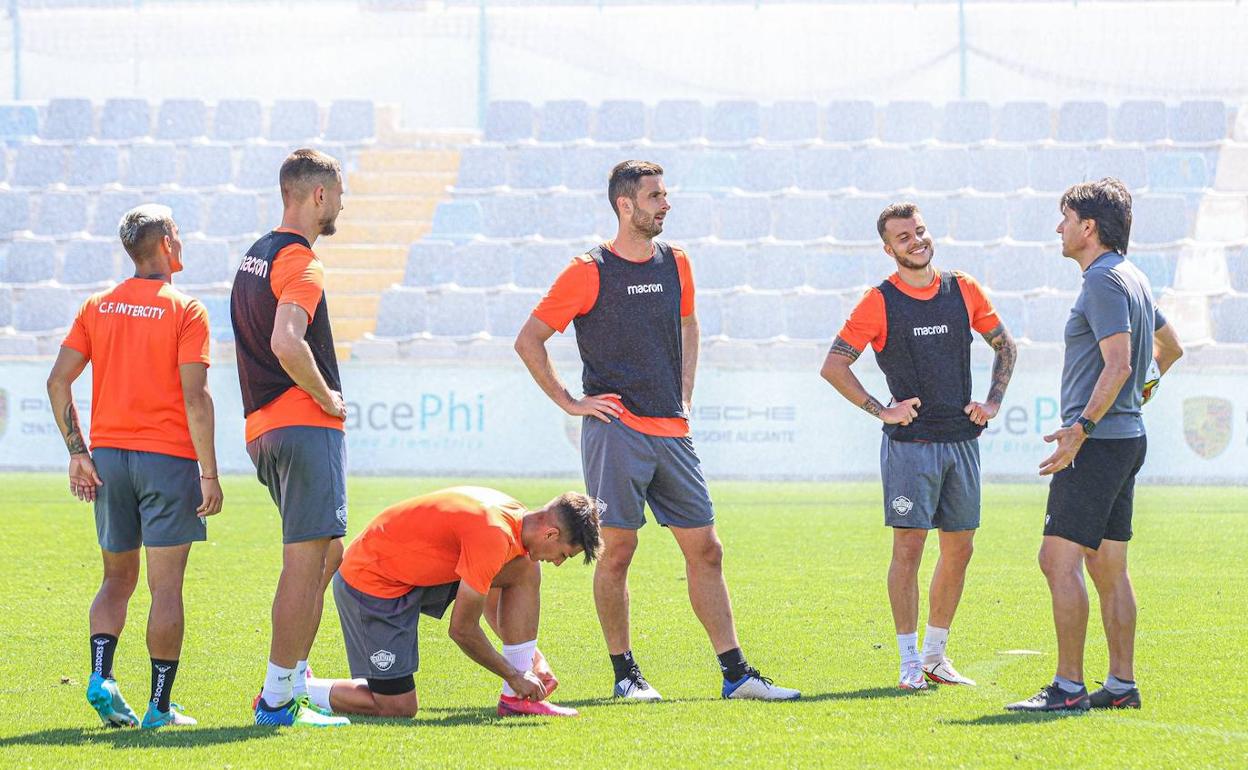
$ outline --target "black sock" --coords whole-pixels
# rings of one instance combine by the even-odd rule
[[[152,668],[151,677],[151,701],[161,713],[166,712],[170,709],[170,694],[177,671],[178,665],[178,660],[164,660],[152,658],[151,663]]]
[[[114,654],[118,640],[117,636],[106,634],[93,634],[90,639],[91,651],[92,671],[99,674],[105,678],[112,678]]]
[[[618,682],[626,678],[631,668],[636,665],[631,649],[623,653],[610,655],[615,677],[615,681]]]
[[[718,655],[719,664],[724,678],[732,683],[747,675],[748,665],[740,648],[734,648]]]

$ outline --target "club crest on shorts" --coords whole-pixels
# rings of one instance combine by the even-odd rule
[[[374,667],[383,672],[389,670],[393,665],[396,659],[395,654],[389,651],[383,650],[379,650],[370,655],[370,660]]]
[[[913,502],[907,497],[903,495],[894,498],[891,503],[891,507],[898,515],[903,516],[907,515],[913,508]]]
[[[336,516],[338,523],[345,527],[347,524],[347,507],[345,504],[336,509]]]

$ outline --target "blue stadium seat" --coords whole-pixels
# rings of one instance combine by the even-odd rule
[[[480,288],[489,288],[503,286],[512,283],[511,269],[512,265],[511,245],[502,242],[478,240],[467,244],[457,251],[453,264],[454,270],[453,282],[461,287]]]
[[[769,142],[781,143],[786,142],[813,142],[819,139],[819,116],[818,105],[812,101],[778,101],[771,106],[767,113],[766,125],[764,131],[764,138]]]
[[[914,182],[914,164],[912,151],[907,148],[885,147],[870,147],[861,149],[854,153],[854,165],[853,178],[855,187],[865,192],[891,192],[912,187]]]
[[[812,241],[829,236],[836,209],[831,199],[822,195],[802,195],[800,196],[782,196],[772,200],[773,232],[774,237],[783,241]]]
[[[971,144],[986,141],[991,137],[991,109],[986,101],[954,101],[946,104],[940,130],[936,137],[941,141],[958,144]]]
[[[241,255],[234,254],[228,241],[221,239],[199,238],[184,238],[183,243],[183,259],[184,269],[175,279],[179,285],[194,286],[203,286],[228,283],[232,281],[234,264]]]
[[[693,171],[694,164],[703,153],[702,148],[694,148],[671,146],[649,146],[637,153],[645,156],[641,159],[656,163],[664,169],[665,180],[668,186],[681,188],[687,186],[690,175]]]
[[[1062,104],[1059,109],[1057,120],[1056,141],[1066,142],[1089,143],[1104,141],[1109,135],[1109,109],[1104,101],[1070,101]]]
[[[1147,160],[1149,184],[1150,190],[1165,192],[1198,192],[1204,189],[1210,181],[1204,156],[1197,152],[1162,151],[1149,153]]]
[[[47,106],[42,128],[39,133],[40,137],[46,140],[61,141],[77,141],[86,140],[94,134],[94,125],[93,108],[90,100],[77,98],[50,99]]]
[[[1216,342],[1238,344],[1248,343],[1248,297],[1239,295],[1226,297],[1212,302],[1210,308],[1210,317],[1212,334]]]
[[[76,239],[69,242],[66,246],[63,265],[60,272],[59,282],[66,285],[77,286],[99,285],[110,281],[118,274],[117,253],[122,248],[114,240],[102,239]],[[127,257],[126,262],[131,263]]]
[[[72,322],[77,309],[74,293],[62,287],[46,286],[36,286],[23,289],[20,293],[15,294],[15,306],[13,312],[13,324],[17,332],[50,332],[66,329]]]
[[[610,174],[615,164],[622,159],[621,152],[618,148],[597,146],[591,147],[578,146],[565,149],[563,155],[563,184],[571,190],[588,190],[598,192],[605,195]]]
[[[1177,195],[1156,194],[1135,196],[1133,202],[1131,237],[1131,244],[1157,244],[1170,243],[1188,237],[1188,227],[1184,197]]]
[[[403,283],[408,286],[425,288],[453,283],[459,247],[452,241],[424,239],[410,245]]]
[[[245,192],[222,192],[212,195],[207,222],[203,232],[211,236],[239,236],[258,232],[263,229],[259,216],[257,194]]]
[[[484,131],[484,140],[495,142],[512,142],[531,139],[533,135],[534,114],[533,105],[526,101],[512,100],[491,101],[487,107]]]
[[[233,180],[239,188],[250,190],[270,190],[278,187],[280,168],[290,151],[290,147],[284,144],[248,143],[242,149],[237,172]]]
[[[896,101],[885,105],[881,119],[879,134],[883,142],[912,144],[934,139],[935,109],[931,103],[923,101]]]
[[[428,294],[428,331],[435,336],[462,337],[474,336],[485,332],[487,326],[486,297],[482,291],[472,291],[445,290]]]
[[[28,192],[0,189],[0,238],[7,238],[11,232],[28,229],[30,225],[30,207]]]
[[[672,241],[685,241],[709,237],[714,232],[715,212],[713,200],[710,195],[696,194],[682,194],[670,200],[672,208],[665,220],[663,238]]]
[[[1059,193],[1064,191],[1072,185],[1085,181],[1087,177],[1088,155],[1087,150],[1077,147],[1039,147],[1029,149],[1028,154],[1030,187],[1037,191]]]
[[[545,142],[567,142],[587,139],[589,135],[590,108],[584,100],[554,100],[546,103],[542,107],[537,140]]]
[[[741,176],[738,170],[736,154],[718,150],[708,150],[693,154],[693,162],[688,174],[677,178],[682,190],[723,192],[736,188]]]
[[[1157,100],[1129,100],[1123,102],[1116,111],[1114,121],[1112,135],[1115,140],[1123,142],[1156,143],[1167,139],[1167,111],[1164,102]]]
[[[1228,138],[1226,105],[1220,101],[1202,100],[1182,101],[1170,115],[1169,126],[1169,135],[1172,140],[1179,143],[1209,144]]]
[[[508,151],[507,180],[511,188],[521,190],[553,188],[562,184],[562,148],[547,146],[521,146]]]
[[[924,147],[913,154],[914,168],[914,185],[917,190],[928,192],[952,192],[970,186],[970,156],[966,148],[959,147]]]
[[[125,213],[144,202],[143,196],[137,192],[129,190],[108,190],[99,194],[95,200],[95,209],[89,230],[92,235],[114,239],[118,239],[120,221]]]
[[[128,162],[123,182],[128,186],[142,188],[153,188],[161,185],[173,183],[177,172],[177,150],[173,144],[166,142],[144,143],[133,144],[128,151]]]
[[[142,99],[123,98],[106,100],[101,111],[99,137],[108,140],[130,140],[150,136],[152,132],[150,108],[148,102]]]
[[[879,258],[878,267],[883,270],[887,256],[877,250],[864,248],[854,249],[820,247],[806,249],[806,284],[818,290],[842,291],[859,289],[878,277],[873,274],[868,276],[868,266],[877,267],[875,260],[877,253]]]
[[[993,291],[1023,292],[1039,290],[1045,287],[1045,275],[1048,268],[1045,247],[1038,245],[1003,244],[987,249],[982,262],[982,274],[978,274],[969,269],[964,270]],[[942,264],[948,267],[957,267],[942,259]],[[1050,258],[1057,259],[1051,252]]]
[[[1046,103],[1037,101],[1021,101],[1019,102],[1007,102],[999,109],[996,139],[1003,142],[1020,143],[1033,143],[1049,139],[1052,131],[1050,108]]]
[[[1026,337],[1026,317],[1023,298],[1019,295],[988,291],[988,297],[1001,321],[1007,328],[1015,339],[1020,339]]]
[[[112,145],[80,144],[73,148],[70,156],[68,184],[72,186],[97,187],[116,183],[119,178],[120,161],[118,148]]]
[[[212,134],[212,138],[223,141],[238,141],[261,137],[262,129],[262,107],[258,101],[250,99],[226,99],[218,102],[214,110]]]
[[[769,237],[771,233],[771,212],[768,198],[760,196],[727,196],[717,200],[715,234],[723,240],[754,240]]]
[[[986,147],[968,150],[969,162],[969,178],[970,186],[979,192],[1006,193],[1016,192],[1028,186],[1029,180],[1027,151],[1018,147]]]
[[[530,316],[533,310],[542,298],[542,291],[509,289],[492,293],[487,302],[487,321],[486,330],[493,338],[514,339]]]
[[[83,192],[53,191],[44,193],[41,197],[38,216],[33,227],[34,233],[42,235],[65,235],[86,230],[87,220],[88,196]]]
[[[372,100],[360,99],[342,99],[331,102],[324,134],[326,140],[339,142],[358,143],[373,139],[376,135],[375,108]]]
[[[979,242],[992,241],[1004,238],[1008,231],[1008,220],[1006,200],[1000,197],[958,197],[949,202],[949,225],[952,237],[957,240]],[[937,231],[929,225],[935,236]]]
[[[806,250],[801,245],[768,243],[763,243],[753,249],[750,258],[750,269],[748,283],[753,289],[766,290],[772,289],[785,290],[798,288],[806,284]]]
[[[824,117],[824,126],[822,136],[825,141],[855,143],[867,141],[876,138],[876,124],[875,109],[872,101],[834,101],[827,106]]]
[[[463,200],[451,200],[438,203],[432,222],[431,235],[441,239],[456,240],[465,240],[483,233],[483,214],[482,207],[477,201]]]
[[[170,190],[161,193],[156,196],[156,202],[171,208],[174,220],[178,225],[180,233],[185,234],[202,230],[204,206],[199,194],[190,191]]]
[[[736,157],[739,173],[737,181],[740,188],[748,192],[770,193],[777,192],[794,186],[795,180],[796,159],[794,150],[787,147],[756,147],[737,153]]]
[[[952,198],[941,195],[917,195],[912,197],[912,201],[919,207],[927,232],[935,239],[950,237],[953,220]],[[884,208],[885,203],[881,202],[880,209]],[[874,230],[875,217],[871,221]]]
[[[8,141],[32,137],[38,133],[38,116],[34,105],[10,104],[2,104],[0,108],[0,141]]]
[[[820,192],[845,190],[853,185],[854,151],[847,148],[813,147],[801,151],[800,160],[796,165],[795,174],[798,188],[805,191]]]
[[[594,140],[599,142],[618,143],[638,141],[646,137],[646,109],[644,104],[637,100],[606,100],[600,105],[596,112],[592,135]]]
[[[1055,228],[1061,219],[1057,198],[1050,195],[1028,195],[1009,201],[1008,207],[1010,236],[1016,240],[1026,242],[1050,243],[1060,240]]]
[[[699,290],[708,289],[726,289],[746,285],[750,280],[752,264],[751,258],[744,244],[716,243],[702,245],[692,257],[692,265],[695,282]]]
[[[428,292],[422,289],[415,289],[404,286],[383,290],[379,303],[375,336],[385,338],[408,338],[424,333],[428,328]]]
[[[598,233],[597,218],[600,212],[606,205],[601,194],[563,194],[551,196],[539,208],[539,232],[544,238],[560,240],[585,239],[596,234],[608,237],[614,234],[614,227],[610,233]]]
[[[1107,177],[1114,177],[1121,181],[1131,190],[1137,190],[1149,186],[1149,177],[1145,150],[1133,147],[1107,147],[1089,153],[1086,177],[1090,180],[1097,180]]]
[[[198,293],[196,298],[202,303],[208,315],[211,340],[218,342],[232,342],[234,338],[230,310],[230,297],[226,294],[210,294]]]
[[[723,333],[730,338],[745,340],[762,340],[773,339],[785,335],[785,315],[778,306],[778,296],[773,293],[760,293],[745,291],[726,295],[723,299]]]
[[[534,195],[499,195],[487,196],[481,200],[483,215],[483,234],[490,237],[505,238],[518,238],[532,236],[538,232],[537,200]]]
[[[1065,294],[1042,294],[1036,296],[1026,297],[1024,311],[1026,318],[1027,335],[1032,341],[1040,343],[1060,343],[1064,341],[1064,333],[1075,299],[1075,295]]]
[[[997,259],[1003,246],[986,247],[978,243],[954,242],[935,245],[933,262],[941,270],[958,270],[987,285],[992,286],[989,280],[989,263]]]
[[[653,142],[670,143],[686,143],[702,138],[704,133],[704,111],[700,102],[689,100],[668,100],[658,102],[654,109],[650,138]]]
[[[1240,293],[1248,293],[1248,248],[1238,253],[1227,253],[1226,258],[1230,285],[1233,290]]]
[[[1148,279],[1155,297],[1165,290],[1173,287],[1177,264],[1178,254],[1172,251],[1138,251],[1131,249],[1127,258],[1140,269]]]
[[[49,239],[19,239],[12,242],[9,246],[7,257],[0,261],[0,281],[7,283],[34,283],[52,280],[58,267],[55,242]]]
[[[879,242],[879,236],[876,227],[876,221],[881,211],[892,201],[881,196],[851,196],[834,201],[834,214],[832,220],[832,235],[837,241],[874,244]]]
[[[716,103],[711,109],[706,128],[706,139],[712,143],[729,144],[742,144],[758,138],[762,133],[761,109],[757,101],[731,100]]]
[[[300,141],[320,137],[320,124],[319,107],[314,100],[278,100],[273,103],[270,113],[268,136],[269,140],[290,141]]]
[[[845,298],[838,294],[805,292],[797,292],[786,295],[783,300],[786,332],[789,337],[796,340],[810,340],[830,343],[836,336],[848,314],[845,304]]]
[[[700,337],[703,339],[722,336],[723,330],[723,295],[719,293],[702,293],[697,298],[696,312],[699,324]]]
[[[198,99],[171,99],[162,102],[158,111],[155,134],[156,138],[173,141],[185,141],[204,137],[207,133],[207,108],[204,102]]]
[[[13,310],[14,301],[12,289],[6,286],[0,286],[0,327],[5,327],[12,324]],[[1,334],[0,338],[4,338]]]
[[[579,248],[558,244],[536,242],[512,249],[512,275],[514,283],[520,288],[545,290],[551,286],[558,275],[568,264]],[[698,285],[703,285],[699,278]]]
[[[1062,256],[1059,243],[1050,244],[1016,245],[1011,248],[1016,251],[1034,250],[1034,254],[1028,258],[1030,264],[1044,265],[1044,284],[1047,288],[1061,292],[1077,293],[1082,289],[1083,274],[1077,263]]]
[[[234,177],[231,146],[223,143],[197,143],[186,147],[180,182],[182,186],[192,188],[213,187],[229,184]],[[276,169],[272,175],[276,179]]]
[[[11,182],[14,186],[27,187],[46,187],[65,181],[65,153],[62,147],[54,145],[28,144],[17,147]]]

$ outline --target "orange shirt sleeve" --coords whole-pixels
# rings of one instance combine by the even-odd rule
[[[488,594],[493,580],[505,565],[511,549],[510,544],[505,535],[492,527],[480,531],[470,532],[461,542],[460,558],[454,572],[474,590],[482,594]]]
[[[971,327],[982,335],[991,331],[1001,324],[1001,320],[983,290],[981,285],[972,277],[963,273],[956,273],[957,278],[962,295],[967,308]]]
[[[680,313],[682,317],[689,317],[695,310],[695,290],[691,264],[686,252],[677,248],[673,248],[673,252],[678,269],[679,283],[681,290],[681,300]]]
[[[273,291],[278,300],[278,304],[296,304],[306,312],[310,321],[314,316],[324,290],[324,267],[311,250],[299,244],[291,244],[280,251],[274,260],[270,280]]]
[[[94,304],[89,299],[79,310],[62,344],[63,345],[79,352],[89,359],[91,355],[91,343],[85,318],[89,308]]]
[[[840,338],[860,352],[870,343],[877,352],[883,348],[887,339],[887,322],[883,294],[876,288],[871,288],[863,296],[838,334]]]
[[[178,337],[178,364],[199,363],[210,365],[209,353],[210,345],[209,318],[205,307],[198,300],[192,299],[187,305],[182,324]]]
[[[593,261],[578,257],[562,271],[546,294],[533,311],[533,315],[552,328],[560,332],[564,331],[573,318],[588,313],[596,303],[599,287],[598,271]]]

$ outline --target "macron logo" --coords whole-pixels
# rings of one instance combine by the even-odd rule
[[[949,331],[948,325],[942,324],[938,325],[913,327],[913,336],[927,336],[932,335],[947,334]]]
[[[653,293],[663,293],[663,285],[658,283],[652,283],[650,284],[639,284],[627,286],[627,293],[630,295]]]
[[[269,264],[265,260],[250,256],[245,256],[242,261],[239,267],[239,272],[245,272],[264,279],[268,276]]]

